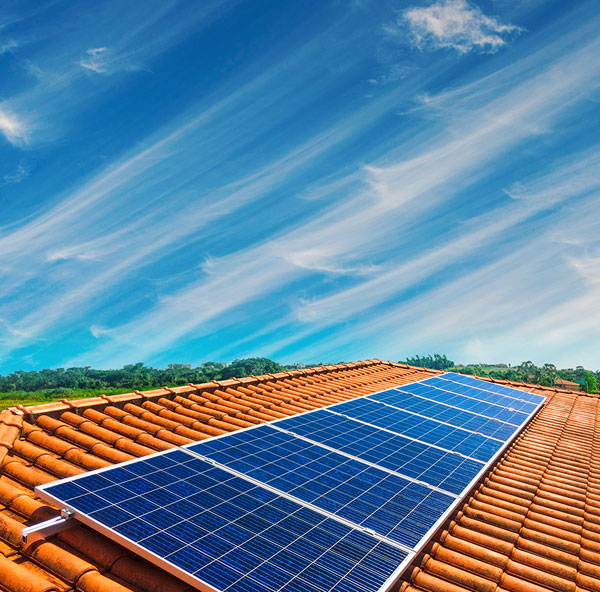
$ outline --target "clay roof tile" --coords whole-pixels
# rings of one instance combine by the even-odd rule
[[[32,488],[63,475],[93,469],[226,432],[424,378],[441,372],[373,359],[237,379],[17,408],[0,412],[0,515],[0,588],[38,591],[65,590],[70,586],[85,592],[187,592],[188,586],[85,526],[71,528],[46,541],[23,549],[20,539],[24,521],[40,520],[57,512],[35,498]],[[451,521],[405,575],[399,592],[549,592],[600,591],[600,439],[600,410],[598,397],[535,385],[512,384],[516,387],[547,396],[545,407],[453,517]]]

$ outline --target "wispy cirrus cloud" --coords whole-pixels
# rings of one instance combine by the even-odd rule
[[[504,194],[505,204],[481,216],[468,216],[463,227],[451,234],[437,218],[439,209],[450,205],[460,193],[485,178],[489,167],[522,143],[559,123],[564,113],[600,86],[600,67],[590,59],[598,49],[598,41],[591,41],[563,55],[559,60],[517,80],[503,72],[504,83],[492,97],[482,96],[476,106],[469,101],[470,110],[457,103],[451,136],[442,128],[435,137],[408,137],[380,162],[363,168],[350,187],[339,180],[331,184],[335,189],[340,184],[345,187],[344,198],[305,222],[265,242],[238,251],[212,263],[221,273],[202,278],[161,300],[159,304],[136,319],[104,334],[110,340],[88,355],[98,364],[122,364],[133,348],[147,358],[192,333],[233,322],[235,310],[279,293],[287,287],[317,274],[335,286],[332,276],[351,275],[357,283],[349,289],[332,288],[330,295],[302,305],[295,318],[287,317],[287,327],[296,327],[289,338],[276,337],[269,346],[274,355],[279,355],[310,334],[336,324],[347,323],[352,327],[318,347],[310,346],[316,355],[331,355],[336,346],[346,348],[362,342],[361,331],[369,336],[368,344],[377,341],[376,331],[386,332],[391,319],[377,308],[407,295],[416,285],[486,249],[497,247],[507,233],[513,233],[536,216],[579,195],[577,189],[592,191],[598,180],[593,173],[595,153],[579,168],[570,163],[571,173],[562,168],[556,173],[578,181],[574,187],[552,195],[534,197],[532,188],[517,185],[509,187],[513,200]],[[402,330],[411,324],[403,306],[397,308]],[[439,236],[428,235],[424,245],[419,231],[433,224]],[[508,263],[480,271],[485,278],[508,268]],[[493,297],[485,316],[497,324],[501,320],[492,307]],[[420,149],[412,158],[398,159],[397,155],[413,150],[416,143]],[[557,84],[557,73],[567,71],[572,74]],[[415,304],[424,321],[429,317]],[[424,253],[414,254],[415,242]],[[521,64],[515,64],[513,74],[520,72]],[[518,256],[505,257],[513,265]],[[397,255],[405,252],[412,253],[408,259]],[[384,252],[384,264],[375,265]],[[309,356],[308,350],[299,350],[301,356]],[[534,241],[528,253],[535,251]]]
[[[554,213],[550,220],[564,216],[562,205],[587,197],[600,191],[600,150],[596,147],[582,154],[578,154],[566,164],[558,165],[550,175],[516,183],[505,190],[514,201],[503,204],[489,212],[464,222],[449,240],[444,240],[418,257],[395,264],[390,262],[385,270],[365,282],[323,298],[304,303],[296,309],[301,321],[316,324],[320,327],[354,317],[408,291],[416,284],[463,260],[478,250],[489,249],[508,234],[512,237],[516,230],[543,212]],[[560,234],[559,244],[571,241],[572,234],[561,231],[553,231],[553,235]],[[534,233],[528,240],[535,244],[540,237]],[[581,233],[580,237],[593,235],[590,231]],[[519,242],[514,239],[515,249]],[[585,265],[580,267],[584,271]]]
[[[17,169],[10,173],[6,173],[2,178],[4,185],[21,183],[29,174],[29,170],[22,162],[17,165]]]
[[[108,69],[109,60],[106,59],[107,47],[99,47],[97,48],[93,48],[86,50],[85,55],[79,62],[80,66],[86,69],[99,73],[106,73]]]
[[[493,53],[505,45],[508,38],[522,31],[520,27],[514,25],[502,23],[495,18],[485,15],[480,8],[466,0],[438,0],[427,6],[423,7],[412,7],[403,11],[402,18],[407,24],[414,44],[418,47],[424,49],[453,49],[462,54],[472,51],[487,53]]]
[[[4,41],[0,41],[0,56],[6,53],[12,52],[15,49],[20,45],[17,42],[12,39],[9,39]]]
[[[59,51],[48,64],[66,63],[65,69],[40,67],[35,78],[48,104],[26,92],[12,112],[46,116],[73,107],[70,95],[80,89],[79,102],[112,83],[116,100],[91,102],[94,115],[80,147],[94,146],[93,167],[80,160],[76,148],[52,161],[68,182],[33,188],[45,201],[13,212],[0,229],[0,357],[16,366],[33,350],[51,364],[120,365],[141,359],[153,363],[264,355],[288,361],[379,356],[392,359],[429,350],[480,357],[508,351],[507,362],[527,347],[526,326],[542,352],[544,333],[572,345],[577,337],[559,306],[565,302],[580,334],[590,335],[571,292],[576,285],[582,308],[593,301],[598,255],[591,204],[597,195],[598,140],[580,121],[600,93],[597,22],[584,23],[575,9],[569,23],[538,31],[514,51],[466,60],[459,73],[453,57],[406,51],[403,59],[427,66],[408,68],[406,77],[380,85],[366,82],[374,76],[372,39],[394,12],[319,19],[311,11],[302,30],[294,21],[286,38],[263,52],[268,36],[239,42],[253,51],[242,56],[233,48],[221,65],[202,78],[205,63],[168,86],[190,46],[207,50],[201,35],[179,51],[168,52],[189,30],[180,19],[168,40],[171,1],[159,16],[143,11],[149,20],[130,19],[116,32],[99,27],[98,35],[78,36],[77,50]],[[165,78],[116,84],[125,68],[142,66],[163,52],[152,68]],[[471,4],[449,1],[435,5],[464,7],[479,24],[487,18]],[[2,188],[17,201],[30,192],[26,184]],[[122,142],[111,146],[105,131],[115,119]],[[7,145],[8,175],[14,171],[20,157]],[[236,20],[229,19],[206,36],[213,41]],[[493,50],[480,39],[469,46],[474,53]],[[127,104],[137,83],[146,94]],[[505,22],[527,22],[518,9]],[[158,117],[136,109],[151,103]],[[120,85],[127,88],[127,100],[117,100]],[[557,145],[572,158],[554,158]],[[505,41],[516,31],[495,32]],[[459,18],[450,28],[464,33]]]
[[[311,350],[300,350],[299,355],[329,356],[341,344],[350,344],[355,356],[365,356],[359,344],[370,343],[380,357],[392,357],[399,347],[405,350],[397,356],[451,347],[460,361],[478,359],[483,361],[514,360],[515,354],[535,358],[537,362],[560,359],[564,365],[582,363],[595,368],[597,351],[593,346],[584,352],[578,351],[578,342],[586,339],[591,345],[600,319],[593,302],[600,297],[599,267],[600,255],[599,225],[593,213],[600,195],[600,147],[596,145],[590,149],[553,162],[549,173],[525,178],[505,190],[512,200],[477,218],[470,219],[457,230],[457,238],[441,241],[436,248],[410,261],[405,262],[355,287],[305,305],[299,309],[302,325],[292,338],[279,340],[273,351],[283,349],[330,324],[337,326],[332,339]],[[469,253],[486,253],[487,262],[480,266],[456,265],[469,260]],[[414,285],[430,278],[439,278],[431,285],[413,295]]]
[[[121,52],[117,49],[103,46],[101,47],[86,49],[84,56],[79,60],[79,65],[86,70],[99,74],[108,75],[120,72],[130,71],[143,70],[148,68],[147,63],[150,57],[146,53],[143,47],[136,48],[135,50],[125,50]]]
[[[341,119],[283,153],[278,149],[265,161],[231,177],[229,181],[207,189],[200,181],[229,159],[236,163],[246,145],[252,146],[265,130],[277,125],[288,114],[277,107],[289,92],[308,88],[305,77],[313,78],[313,70],[298,76],[293,66],[322,53],[321,39],[298,49],[263,71],[231,89],[220,91],[205,104],[196,106],[88,180],[60,197],[52,207],[11,228],[0,229],[0,255],[8,264],[0,271],[4,294],[16,294],[26,283],[41,282],[40,291],[23,300],[0,306],[13,337],[0,340],[0,355],[41,338],[50,328],[66,321],[68,316],[74,322],[96,304],[96,298],[112,286],[122,287],[127,276],[181,250],[183,241],[194,241],[196,237],[251,203],[260,200],[393,107],[392,93],[365,106],[364,111]],[[225,310],[229,301],[248,298],[249,292],[225,296],[229,286],[222,282],[223,297],[217,303],[207,302],[206,311],[213,310],[216,304]],[[195,264],[198,268],[208,253],[201,242],[188,252],[197,252]],[[282,81],[272,93],[264,92],[274,79]],[[257,288],[266,286],[266,281],[257,281]],[[194,273],[181,274],[188,280]],[[169,296],[160,300],[174,302]],[[229,126],[237,131],[232,136]],[[139,239],[147,235],[151,240]]]
[[[110,90],[116,81],[116,74],[143,70],[148,71],[154,59],[185,41],[190,34],[207,26],[234,6],[240,0],[210,1],[192,6],[180,0],[167,0],[163,2],[151,1],[140,6],[130,5],[125,11],[110,2],[97,2],[91,11],[87,5],[69,6],[68,15],[56,15],[51,11],[58,8],[55,3],[42,4],[4,24],[8,29],[13,25],[21,25],[5,45],[5,53],[9,53],[22,44],[27,46],[27,51],[15,58],[14,68],[29,76],[28,84],[19,84],[16,89],[3,89],[3,102],[0,106],[0,131],[15,145],[46,143],[63,137],[70,119],[86,108],[95,95]],[[43,24],[36,26],[34,44],[32,32],[23,33],[23,24],[33,17]],[[99,84],[89,85],[89,74],[103,74]],[[27,113],[29,125],[15,118],[15,114]],[[43,42],[51,40],[50,51]]]

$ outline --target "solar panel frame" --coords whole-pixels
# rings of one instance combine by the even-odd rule
[[[407,553],[405,558],[381,586],[377,592],[387,592],[397,583],[418,554],[424,550],[436,534],[441,531],[450,520],[455,510],[476,488],[494,464],[505,452],[528,425],[546,401],[545,396],[527,417],[507,439],[494,455],[482,465],[481,469],[422,537],[418,543],[409,550],[404,546],[392,540],[388,541],[398,548],[404,548]],[[145,549],[138,544],[82,512],[74,511],[73,517],[88,526],[127,548],[133,552],[203,592],[222,592],[173,564],[163,557]],[[197,443],[187,445],[99,469],[39,486],[34,489],[40,498],[53,504],[58,507],[64,507],[64,502],[46,491],[46,489],[75,480],[80,477],[112,470],[178,450],[187,449]],[[293,498],[296,503],[311,508],[311,504],[294,498],[283,492],[228,468],[217,463],[215,466],[272,491],[282,497]],[[284,421],[289,417],[285,417],[246,428],[240,431],[250,430]],[[330,517],[360,531],[365,529],[331,513]],[[397,389],[404,385],[362,395],[352,400],[365,398]],[[325,407],[307,411],[299,415],[304,416],[323,409],[332,409],[339,405],[343,405],[345,401]],[[206,442],[226,437],[238,431],[223,434],[201,442]],[[281,592],[297,592],[291,587],[281,587]],[[318,513],[328,513],[321,508],[314,507]],[[384,405],[385,403],[371,399],[373,401]],[[198,455],[193,455],[201,459],[205,459]],[[195,454],[191,450],[187,454]],[[413,381],[419,383],[424,381]]]

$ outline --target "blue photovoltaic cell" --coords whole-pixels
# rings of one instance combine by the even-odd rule
[[[532,393],[508,387],[502,385],[481,380],[473,377],[450,372],[442,375],[443,378],[449,380],[488,391],[504,395],[520,400],[528,401],[537,406],[544,401],[545,397]]]
[[[399,390],[420,396],[421,397],[446,404],[490,418],[496,419],[503,422],[511,424],[516,427],[520,426],[527,419],[528,414],[516,411],[511,411],[507,408],[495,405],[464,396],[451,393],[432,386],[426,383],[415,383],[399,387]]]
[[[130,541],[219,590],[230,592],[256,592],[295,591],[312,592],[362,590],[377,591],[407,556],[406,552],[214,466],[186,452],[176,450],[144,458],[124,466],[107,469],[41,487],[43,491]]]
[[[190,445],[186,448],[301,500],[410,547],[414,546],[453,502],[454,497],[323,448],[277,430],[267,425]]]
[[[507,442],[518,428],[516,426],[470,412],[416,396],[397,387],[386,391],[366,396],[370,400],[382,402],[402,410],[406,410],[459,427]]]
[[[517,410],[527,415],[534,411],[537,405],[534,403],[517,399],[496,393],[491,392],[474,385],[467,385],[447,379],[443,376],[436,376],[425,380],[421,383],[438,388],[451,393],[460,395],[480,401],[484,401],[503,408]]]
[[[207,585],[222,592],[379,592],[398,576],[398,568],[442,522],[451,506],[528,419],[544,398],[451,372],[321,409],[280,420],[274,424],[258,426],[36,488],[41,497],[74,509],[76,517],[133,549],[146,551],[146,556],[192,583]]]
[[[334,406],[331,411],[342,414],[397,433],[448,449],[485,462],[489,460],[500,449],[504,442],[496,439],[489,438],[473,432],[399,409],[394,408],[366,398],[358,398]]]
[[[445,490],[458,495],[482,469],[485,463],[468,459],[455,453],[442,450],[415,441],[335,414],[327,410],[319,410],[305,417],[295,416],[277,423],[277,427],[287,430],[343,452]]]

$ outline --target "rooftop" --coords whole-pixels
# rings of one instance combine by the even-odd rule
[[[41,592],[80,590],[84,592],[182,592],[190,587],[81,524],[44,541],[23,545],[20,538],[23,527],[56,515],[58,511],[35,498],[34,486],[263,422],[313,409],[430,376],[439,372],[376,360],[370,360],[254,377],[49,404],[25,408],[20,406],[0,412],[0,590]],[[460,592],[470,590],[489,592],[600,591],[600,449],[595,432],[600,429],[597,396],[550,388],[496,381],[547,396],[546,405],[493,469],[408,572],[399,588],[403,592],[430,591]]]

